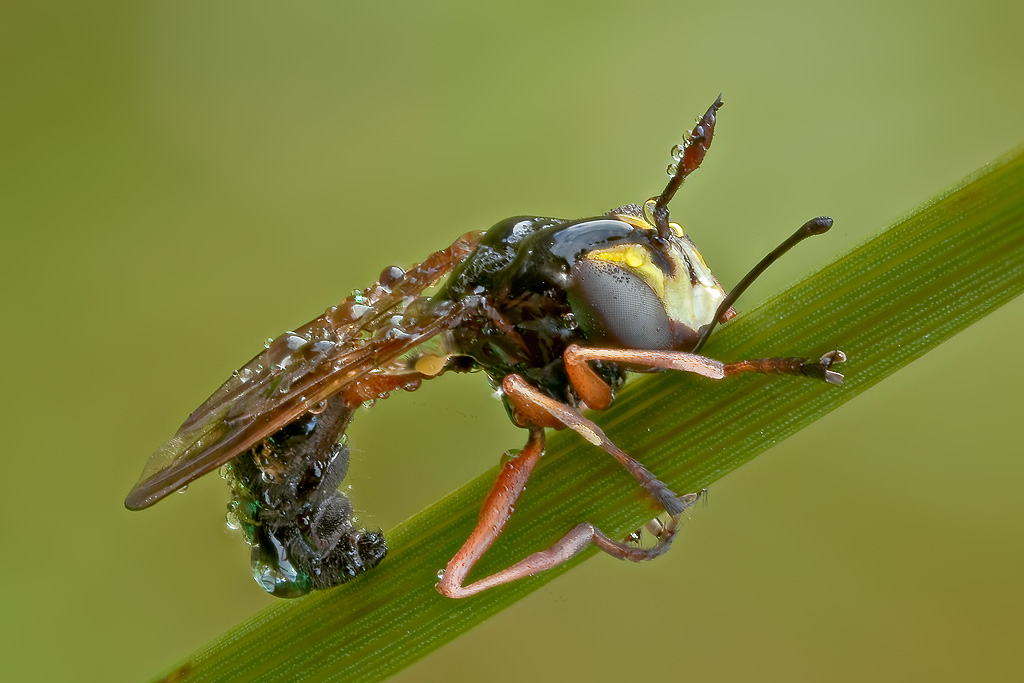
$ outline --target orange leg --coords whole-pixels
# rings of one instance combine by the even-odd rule
[[[833,384],[841,384],[844,376],[832,370],[830,366],[845,361],[845,354],[838,350],[824,354],[817,362],[809,362],[799,358],[777,358],[746,360],[727,364],[701,355],[684,352],[628,349],[592,348],[572,344],[564,353],[565,366],[572,385],[588,407],[605,410],[610,404],[612,399],[611,389],[587,363],[595,360],[690,372],[714,379],[750,372],[804,375]]]
[[[636,562],[650,560],[665,553],[675,538],[682,512],[695,503],[704,492],[678,496],[641,464],[618,448],[597,425],[571,407],[549,397],[528,384],[521,376],[513,374],[503,380],[502,389],[514,408],[518,420],[531,431],[527,443],[518,456],[504,466],[482,507],[476,528],[447,566],[437,586],[439,593],[451,598],[467,597],[487,589],[536,574],[566,562],[592,543],[611,556]],[[544,427],[573,429],[589,442],[605,450],[627,469],[671,517],[666,525],[655,519],[645,526],[657,541],[653,547],[645,548],[613,540],[590,523],[580,523],[547,549],[532,554],[510,567],[467,585],[465,581],[470,571],[501,534],[528,479],[544,450]],[[774,372],[809,375],[838,385],[843,378],[829,367],[846,359],[840,351],[830,352],[813,364],[797,359],[766,359],[728,364],[694,354],[679,352],[583,348],[573,344],[564,354],[571,383],[589,407],[607,407],[611,401],[611,388],[587,365],[590,360],[603,360],[692,372],[716,379],[744,372]]]
[[[841,384],[843,380],[843,375],[831,369],[832,365],[844,362],[846,358],[845,354],[837,349],[822,356],[818,362],[809,362],[801,358],[777,358],[746,360],[723,365],[723,370],[726,377],[742,373],[784,374],[803,375],[835,385]]]
[[[664,510],[673,515],[680,513],[688,505],[641,464],[617,447],[596,424],[571,407],[547,396],[530,385],[521,376],[513,374],[505,377],[502,384],[503,391],[520,415],[525,415],[532,423],[548,426],[555,422],[576,432],[592,444],[601,448],[611,455],[639,482]]]
[[[611,389],[607,384],[589,365],[588,361],[599,360],[691,372],[715,379],[719,379],[725,376],[724,365],[719,361],[695,354],[671,351],[593,348],[572,344],[565,351],[563,356],[567,373],[572,384],[588,407],[598,410],[603,410],[610,406],[612,399]]]
[[[564,563],[592,543],[615,557],[637,562],[652,559],[664,553],[673,542],[678,526],[678,513],[666,525],[657,526],[652,523],[648,527],[658,540],[655,546],[646,549],[612,540],[591,524],[581,523],[547,549],[530,555],[512,566],[468,585],[463,585],[469,572],[500,535],[512,512],[513,507],[544,450],[543,428],[533,427],[526,445],[519,455],[504,466],[482,507],[477,526],[459,551],[448,564],[436,588],[441,594],[451,598],[468,597],[484,590],[530,576]],[[679,499],[684,508],[695,503],[701,494],[690,494]]]
[[[466,586],[463,585],[468,573],[500,535],[512,512],[513,507],[544,450],[545,443],[543,428],[532,428],[527,443],[519,455],[505,464],[482,506],[477,526],[457,554],[450,560],[437,586],[437,590],[443,595],[453,598],[465,597],[514,579],[494,579],[508,573],[509,569]]]

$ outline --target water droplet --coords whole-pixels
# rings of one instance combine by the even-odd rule
[[[363,294],[370,302],[377,302],[386,294],[390,292],[379,283],[375,283],[365,290]]]
[[[669,176],[675,176],[678,171],[678,166],[674,163],[668,165],[666,170]]]
[[[401,268],[397,266],[389,266],[380,273],[379,279],[379,283],[390,291],[404,276],[406,272]]]
[[[188,488],[187,484],[177,490],[177,493],[182,494],[186,492]]]
[[[238,517],[237,514],[230,510],[225,516],[225,523],[228,528],[232,530],[237,530],[241,528],[241,522]]]
[[[236,376],[241,383],[245,383],[252,379],[254,372],[249,368],[243,368],[236,372]]]
[[[327,340],[323,340],[312,343],[308,349],[314,354],[321,354],[330,352],[335,346],[334,342]]]
[[[671,157],[677,162],[681,160],[685,152],[685,149],[683,145],[677,144],[671,148],[670,153]]]
[[[445,575],[445,569],[439,569],[436,575],[438,580],[443,580],[443,579]]]

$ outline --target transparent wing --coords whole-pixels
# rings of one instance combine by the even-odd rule
[[[329,396],[370,375],[407,371],[401,357],[459,321],[464,307],[457,302],[423,300],[419,295],[472,253],[482,233],[467,233],[446,249],[433,253],[427,260],[404,273],[397,269],[386,269],[381,280],[293,332],[285,332],[239,370],[187,418],[175,435],[151,455],[138,482],[124,501],[129,510],[145,508],[193,480],[227,462],[312,409]]]

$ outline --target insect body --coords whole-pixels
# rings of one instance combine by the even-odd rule
[[[348,450],[340,441],[356,407],[394,391],[416,389],[422,381],[450,371],[483,370],[498,389],[513,421],[530,432],[526,446],[502,471],[482,509],[478,527],[449,564],[437,587],[443,595],[458,598],[557,566],[592,543],[616,557],[638,561],[660,556],[675,538],[678,517],[700,494],[677,495],[635,460],[616,447],[580,410],[607,408],[629,372],[675,369],[718,379],[747,371],[804,375],[838,385],[843,377],[830,368],[845,357],[837,350],[813,362],[791,357],[724,363],[696,354],[716,325],[732,316],[732,302],[767,266],[796,243],[831,226],[830,218],[814,218],[759,263],[728,297],[680,226],[669,222],[667,205],[683,180],[699,166],[712,140],[719,98],[674,152],[669,184],[659,197],[579,221],[525,216],[507,219],[484,233],[468,233],[407,272],[394,267],[383,270],[379,281],[301,328],[278,337],[195,411],[169,442],[155,452],[125,504],[132,510],[146,507],[201,475],[224,464],[233,495],[229,514],[251,544],[254,576],[266,590],[286,598],[340,583],[377,564],[387,551],[381,533],[357,528],[347,498],[337,490],[347,468]],[[570,428],[617,459],[669,515],[668,523],[647,525],[657,540],[653,548],[611,539],[590,524],[581,523],[553,545],[496,574],[465,586],[470,569],[497,538],[544,447],[544,428]]]

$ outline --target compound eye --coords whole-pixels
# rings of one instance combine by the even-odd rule
[[[647,283],[636,274],[612,262],[582,258],[573,267],[573,283],[569,291],[569,304],[588,340],[615,344],[623,348],[646,349],[672,349],[671,325],[663,303]]]

